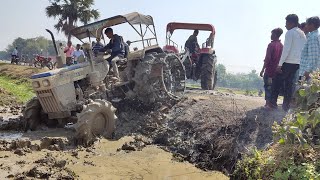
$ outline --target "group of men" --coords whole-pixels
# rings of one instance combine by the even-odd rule
[[[288,111],[298,82],[303,79],[310,80],[310,73],[320,68],[320,39],[318,29],[320,25],[320,18],[315,16],[308,18],[305,23],[299,24],[299,17],[295,14],[289,14],[286,18],[286,28],[288,31],[286,32],[284,44],[281,44],[280,37],[284,31],[280,28],[276,28],[271,31],[271,42],[268,46],[264,63],[260,76],[264,77],[265,98],[266,102],[265,108],[269,109],[273,109],[277,108],[277,99],[282,89],[284,97],[282,107],[284,111]]]
[[[106,36],[110,39],[109,43],[105,46],[103,46],[100,42],[100,38],[96,38],[97,42],[93,42],[92,45],[92,49],[96,57],[101,51],[103,53],[106,52],[111,55],[110,56],[107,60],[113,68],[113,72],[115,81],[120,81],[119,75],[118,68],[116,63],[125,56],[125,46],[122,37],[118,35],[113,33],[113,29],[111,28],[107,28],[104,32]],[[60,44],[60,55],[63,56],[65,53],[65,57],[61,58],[67,60],[63,63],[69,66],[78,62],[80,58],[86,58],[86,56],[83,50],[82,49],[80,44],[76,44],[76,49],[74,49],[70,40],[65,48],[61,42]]]
[[[62,43],[59,44],[59,53],[62,58],[63,62],[64,65],[69,66],[73,64],[77,64],[79,62],[77,61],[85,60],[85,56],[86,58],[84,51],[82,49],[80,44],[77,44],[75,49],[72,45],[72,42],[70,41],[68,41],[66,48],[65,46],[64,48]]]

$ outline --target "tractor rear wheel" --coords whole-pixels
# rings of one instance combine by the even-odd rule
[[[94,142],[94,138],[98,136],[103,136],[107,138],[111,138],[115,130],[115,123],[117,119],[115,113],[116,109],[112,105],[111,103],[105,100],[100,100],[98,99],[93,101],[87,105],[85,105],[83,111],[77,115],[78,119],[77,123],[75,124],[76,136],[75,135],[76,144],[86,145],[90,145]]]
[[[209,55],[204,55],[201,60],[201,88],[204,90],[213,90],[216,83],[215,82],[215,70],[215,56]]]
[[[192,78],[193,72],[193,65],[191,59],[188,57],[184,60],[183,64],[185,68],[186,76],[187,79],[192,79],[193,77]]]
[[[184,67],[179,58],[175,54],[171,53],[167,54],[164,60],[165,60],[165,65],[163,70],[164,72],[164,82],[166,86],[167,91],[177,97],[180,98],[184,95],[184,93],[186,86],[186,72]]]
[[[144,59],[142,59],[136,67],[134,76],[132,80],[135,82],[135,87],[134,85],[133,91],[136,97],[141,101],[146,104],[152,104],[158,102],[167,102],[171,100],[178,100],[182,95],[185,89],[185,71],[178,57],[177,58],[174,54],[158,53],[153,52],[145,55]]]

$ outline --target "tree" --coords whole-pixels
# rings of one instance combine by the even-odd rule
[[[68,42],[71,38],[71,36],[70,31],[76,27],[78,21],[84,24],[86,24],[92,20],[92,19],[96,19],[95,20],[99,18],[100,14],[97,9],[93,9],[90,7],[94,5],[94,0],[50,0],[48,1],[52,4],[46,8],[46,15],[49,17],[53,17],[54,19],[58,18],[58,22],[57,23],[54,27],[59,31],[57,32],[64,32],[67,37],[68,37]]]
[[[0,51],[0,60],[4,60],[9,59],[9,55],[7,51]]]
[[[25,39],[19,37],[14,40],[12,44],[8,45],[8,46],[4,52],[0,51],[0,59],[10,59],[11,57],[10,58],[11,53],[15,47],[18,47],[18,54],[19,56],[23,55],[28,57],[31,58],[36,54],[42,55],[45,56],[49,55],[50,56],[54,56],[55,54],[54,46],[52,41],[40,36],[40,37]],[[60,41],[55,42],[58,43],[62,41]]]

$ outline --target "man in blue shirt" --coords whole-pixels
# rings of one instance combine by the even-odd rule
[[[100,41],[101,39],[100,38],[96,38],[96,42],[94,42],[94,44],[92,48],[92,49],[94,53],[95,57],[97,57],[98,53],[99,52],[102,47],[103,49],[103,46],[101,42]]]
[[[305,77],[307,80],[310,79],[310,73],[320,68],[320,43],[319,41],[320,39],[318,30],[320,25],[320,21],[319,17],[310,17],[312,18],[308,18],[306,24],[306,28],[309,33],[307,36],[307,41],[302,51],[301,58],[299,74],[300,77]]]
[[[106,36],[110,39],[109,43],[104,47],[99,50],[102,52],[108,52],[111,56],[107,59],[110,64],[111,64],[113,68],[113,72],[115,77],[119,81],[120,79],[117,65],[117,61],[118,61],[123,58],[124,58],[125,52],[124,44],[123,41],[122,37],[118,35],[113,33],[113,29],[111,28],[107,28],[105,31]]]

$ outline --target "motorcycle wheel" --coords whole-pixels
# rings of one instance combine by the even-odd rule
[[[48,70],[52,70],[53,68],[53,66],[52,62],[48,62],[46,66],[50,69]]]

